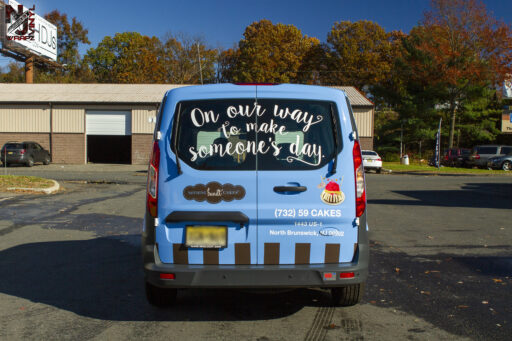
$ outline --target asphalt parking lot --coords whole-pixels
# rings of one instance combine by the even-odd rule
[[[327,292],[310,289],[265,294],[232,290],[192,290],[180,292],[178,306],[167,309],[157,309],[147,304],[144,296],[142,267],[139,246],[145,199],[145,166],[94,166],[65,171],[56,164],[48,168],[10,168],[9,172],[51,177],[60,181],[65,190],[53,196],[2,194],[0,201],[0,339],[10,340],[23,339],[188,339],[291,340],[433,340],[474,339],[508,340],[512,334],[512,248],[511,243],[512,177],[450,176],[367,175],[370,235],[372,247],[370,275],[363,304],[348,308],[330,308]]]

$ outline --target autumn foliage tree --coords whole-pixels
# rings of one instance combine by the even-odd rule
[[[160,55],[162,48],[159,38],[144,36],[136,32],[125,32],[123,33],[118,33],[113,37],[107,36],[100,42],[96,48],[89,49],[84,59],[94,74],[97,82],[104,83],[164,83],[165,79],[165,70]]]
[[[91,80],[87,68],[83,65],[79,50],[79,44],[90,44],[88,37],[88,31],[80,21],[75,17],[69,19],[67,14],[59,12],[58,9],[44,15],[45,19],[54,24],[57,28],[57,37],[58,35],[57,47],[58,55],[57,62],[61,64],[64,68],[53,68],[43,67],[36,75],[36,82],[78,82]]]
[[[215,81],[216,75],[215,65],[217,61],[218,52],[216,49],[208,48],[202,39],[190,37],[184,34],[171,35],[169,32],[164,39],[160,56],[164,68],[165,78],[165,82],[175,84],[201,84],[201,79],[203,83],[211,83]]]
[[[379,25],[371,21],[363,20],[355,22],[345,21],[336,22],[333,26],[327,37],[327,69],[322,75],[323,84],[338,85],[348,85],[355,86],[361,89],[378,83],[387,77],[391,69],[391,61],[388,59],[391,54],[392,45],[390,39],[390,35]]]
[[[409,52],[408,60],[412,69],[411,76],[420,79],[426,79],[433,87],[441,87],[445,89],[450,122],[449,147],[453,147],[457,114],[463,107],[466,101],[471,100],[471,96],[478,87],[496,86],[503,81],[507,74],[512,73],[512,32],[510,26],[495,19],[492,15],[488,13],[483,3],[476,0],[431,0],[432,10],[426,13],[423,25],[411,32],[413,47]]]
[[[225,79],[229,75],[229,81],[238,82],[257,82],[282,83],[293,82],[299,78],[299,72],[304,58],[310,49],[319,44],[318,39],[306,36],[294,25],[274,24],[268,20],[261,20],[251,24],[245,29],[244,38],[238,43],[238,51],[229,51],[224,53],[220,59],[222,63],[220,67],[225,73]]]

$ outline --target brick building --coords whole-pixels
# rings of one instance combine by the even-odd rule
[[[143,164],[147,163],[151,147],[151,143],[154,126],[150,119],[156,116],[159,105],[166,91],[184,85],[172,85],[90,84],[0,84],[0,146],[9,141],[36,141],[51,152],[53,163],[83,164],[88,162],[101,163],[112,163]],[[346,91],[353,108],[363,149],[373,149],[374,104],[353,87],[335,87]]]

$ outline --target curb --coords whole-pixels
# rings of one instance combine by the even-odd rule
[[[13,187],[7,188],[8,191],[12,191],[19,190],[31,192],[42,192],[45,194],[52,194],[58,191],[60,187],[59,183],[56,180],[48,179],[54,183],[52,187],[46,188],[31,188]]]

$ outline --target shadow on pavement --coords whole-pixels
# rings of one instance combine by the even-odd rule
[[[91,240],[48,242],[26,244],[0,251],[0,292],[6,294],[49,305],[81,315],[98,319],[122,321],[217,321],[262,320],[286,317],[300,310],[305,306],[328,306],[330,297],[326,291],[302,289],[276,294],[257,294],[234,290],[184,290],[179,292],[177,306],[166,309],[158,309],[149,305],[145,300],[142,261],[139,250],[132,242],[138,237],[130,234],[126,240],[110,237],[103,237]]]
[[[395,193],[406,196],[412,199],[369,199],[368,204],[400,205],[436,206],[449,207],[473,207],[486,208],[509,209],[512,207],[512,183],[472,183],[464,186],[459,190],[409,190],[393,191]]]

